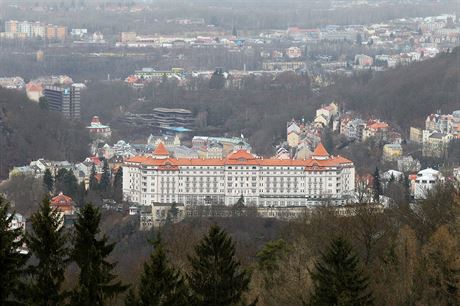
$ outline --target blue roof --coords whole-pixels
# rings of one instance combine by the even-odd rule
[[[189,132],[193,130],[183,127],[163,127],[163,129],[165,129],[177,132]]]

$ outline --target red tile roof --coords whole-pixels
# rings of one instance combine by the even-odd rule
[[[329,154],[321,142],[315,149],[312,155],[313,156],[329,156]]]
[[[33,83],[30,83],[26,85],[27,92],[28,91],[39,91],[39,92],[43,91],[43,89],[41,85]]]
[[[372,124],[368,127],[370,128],[373,129],[384,129],[389,127],[387,123],[381,122],[376,122]]]
[[[68,202],[72,202],[72,198],[68,196],[64,195],[62,192],[58,195],[56,196],[51,199],[51,204],[64,203]]]
[[[162,142],[160,142],[155,149],[153,153],[154,155],[161,156],[169,156],[169,152],[166,148]]]
[[[101,164],[102,162],[97,156],[93,156],[89,158],[92,163],[96,165],[96,166]]]
[[[140,164],[148,166],[155,166],[162,170],[177,170],[182,166],[214,166],[237,165],[266,166],[299,166],[304,167],[307,169],[312,169],[324,167],[334,167],[346,164],[350,164],[353,162],[341,156],[329,156],[323,145],[319,145],[315,150],[316,156],[329,157],[325,159],[313,159],[313,158],[301,160],[289,159],[264,159],[256,156],[244,150],[240,150],[230,154],[226,159],[204,159],[196,158],[192,159],[180,158],[178,159],[169,157],[164,159],[160,159],[148,156],[137,156],[127,159],[126,162],[129,163]]]

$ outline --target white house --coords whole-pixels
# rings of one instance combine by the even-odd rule
[[[425,199],[427,192],[434,188],[436,184],[443,182],[444,178],[442,174],[438,171],[431,168],[427,168],[418,172],[415,182],[414,195],[414,199]]]

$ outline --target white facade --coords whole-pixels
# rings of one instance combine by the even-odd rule
[[[26,220],[21,214],[17,213],[15,213],[11,221],[10,226],[9,228],[12,230],[21,229],[22,232],[25,233],[26,227]],[[11,218],[11,214],[7,214],[7,218]]]
[[[186,205],[220,204],[234,205],[242,194],[247,205],[268,206],[306,206],[313,205],[326,201],[338,204],[344,203],[354,194],[355,168],[351,161],[339,156],[330,156],[321,144],[317,148],[310,159],[296,160],[265,159],[257,157],[246,151],[240,150],[231,154],[226,159],[177,159],[171,158],[161,143],[151,156],[138,156],[127,160],[123,166],[123,194],[125,200],[142,205],[151,205],[155,203],[182,203]]]
[[[426,169],[422,170],[417,173],[417,177],[415,181],[414,196],[415,199],[422,199],[426,197],[428,191],[432,189],[439,183],[444,181],[444,178],[440,172],[431,168]]]

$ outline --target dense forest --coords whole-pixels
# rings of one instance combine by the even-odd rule
[[[136,217],[108,211],[101,213],[100,209],[92,205],[83,205],[73,227],[67,228],[60,227],[59,215],[51,209],[46,199],[38,203],[23,241],[29,246],[30,254],[26,256],[13,252],[0,252],[0,261],[7,264],[9,273],[0,275],[1,303],[6,300],[27,301],[28,305],[89,305],[97,298],[98,305],[151,305],[152,299],[160,301],[154,305],[187,305],[193,300],[193,305],[418,305],[458,305],[460,301],[460,257],[459,230],[460,196],[455,186],[449,184],[436,188],[414,207],[407,203],[407,187],[404,182],[393,181],[380,187],[395,200],[392,205],[384,209],[372,203],[363,203],[349,209],[348,214],[327,205],[314,208],[301,219],[285,222],[249,216],[226,218],[191,218],[178,223],[168,222],[160,229],[140,233]],[[12,246],[11,251],[20,246],[19,232],[9,232],[8,204],[0,198],[0,232],[5,239],[0,248]]]
[[[78,123],[67,120],[61,116],[61,114],[51,112],[41,109],[38,104],[30,101],[23,93],[19,93],[15,91],[0,88],[0,177],[4,177],[8,175],[8,171],[14,166],[19,166],[36,159],[43,158],[54,160],[58,160],[81,161],[88,153],[88,149],[89,137],[87,131]]]

